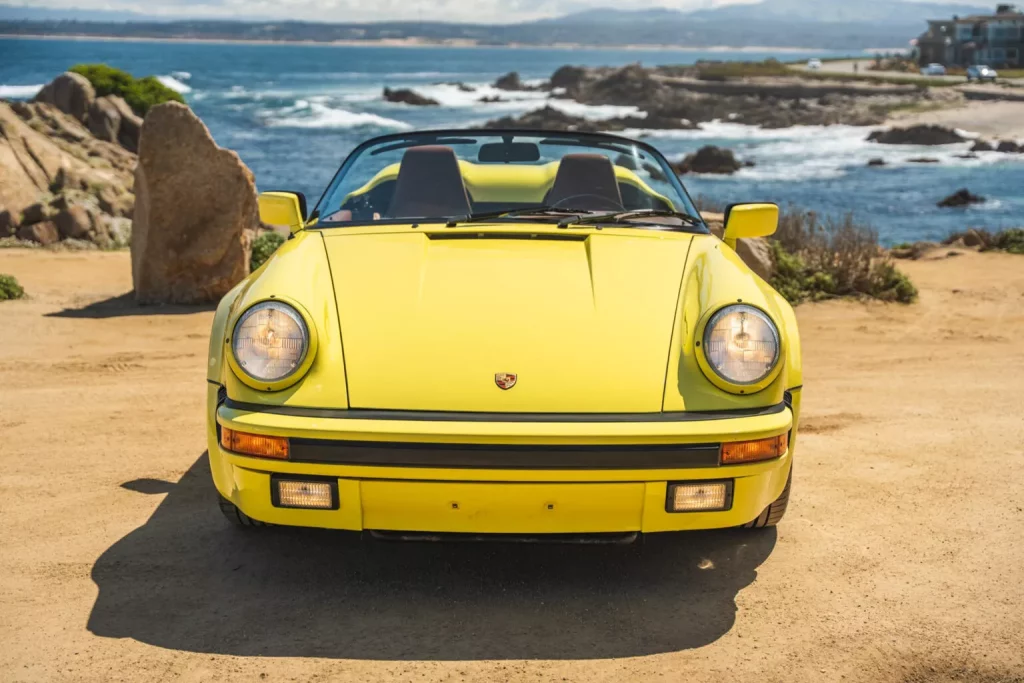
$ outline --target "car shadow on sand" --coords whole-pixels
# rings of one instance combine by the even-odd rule
[[[141,305],[135,301],[134,292],[129,292],[124,294],[93,302],[79,307],[69,308],[46,314],[46,317],[89,319],[103,319],[134,316],[161,315],[175,315],[190,314],[216,310],[216,304],[187,305],[158,304],[154,305]]]
[[[88,622],[89,631],[101,637],[126,637],[169,649],[243,656],[290,656],[393,660],[570,659],[630,657],[706,646],[728,632],[735,622],[737,592],[751,583],[776,544],[776,530],[706,532],[646,539],[642,546],[614,546],[393,543],[361,540],[359,534],[293,529],[235,530],[218,513],[205,453],[174,486],[147,522],[115,543],[96,561],[91,574],[100,591]]]

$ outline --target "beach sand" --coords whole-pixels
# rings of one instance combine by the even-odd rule
[[[799,306],[805,365],[804,407],[789,514],[776,531],[704,533],[652,540],[640,550],[574,546],[362,545],[345,535],[277,529],[238,534],[219,516],[205,458],[205,368],[212,311],[131,305],[130,254],[0,250],[0,272],[17,275],[32,298],[0,304],[0,450],[3,466],[0,476],[0,679],[11,681],[528,681],[1021,681],[1024,622],[1024,445],[1021,344],[1024,333],[1024,256],[970,253],[952,259],[900,263],[921,289],[920,303],[909,306],[840,301]]]
[[[988,138],[1024,140],[1024,101],[970,101],[961,106],[951,108],[920,112],[897,112],[886,122],[889,126],[905,126],[917,124],[936,124],[960,129],[976,133]]]

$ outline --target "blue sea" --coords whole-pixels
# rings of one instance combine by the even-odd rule
[[[793,52],[748,51],[336,46],[96,41],[92,40],[0,39],[0,98],[28,98],[55,75],[77,63],[103,62],[138,75],[156,75],[183,94],[220,145],[236,150],[253,171],[260,189],[298,189],[315,201],[347,153],[360,141],[378,134],[416,128],[466,126],[544,106],[546,93],[500,93],[511,101],[483,104],[479,98],[498,93],[488,85],[505,72],[517,70],[525,80],[542,81],[561,65],[688,64],[700,59],[757,60],[772,56],[784,59],[835,56],[823,51]],[[1024,226],[1024,155],[983,154],[976,160],[957,159],[970,143],[933,148],[878,146],[865,140],[870,129],[842,126],[766,130],[727,122],[706,123],[700,131],[637,131],[675,160],[705,144],[725,146],[757,164],[730,177],[687,176],[683,179],[690,192],[722,203],[756,200],[804,207],[831,216],[851,211],[863,222],[875,226],[885,244],[937,238],[968,227],[1000,228]],[[383,102],[382,87],[410,87],[441,102],[442,106],[425,108]],[[634,112],[632,107],[588,107],[565,99],[549,102],[571,113],[599,119]],[[935,202],[963,186],[989,200],[970,209],[938,209]],[[886,159],[888,166],[869,169],[865,163],[874,156]],[[922,156],[938,158],[941,163],[922,165],[907,161]],[[446,82],[461,81],[478,88],[469,94]]]

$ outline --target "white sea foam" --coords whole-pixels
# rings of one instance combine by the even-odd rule
[[[171,75],[162,75],[156,77],[158,81],[167,87],[179,93],[184,94],[191,92],[192,88],[178,79]]]
[[[183,81],[190,80],[192,76],[191,72],[183,71],[173,71],[170,75],[179,81]]]
[[[28,99],[33,97],[42,89],[43,85],[8,85],[0,84],[0,98],[19,99]]]
[[[405,130],[412,126],[402,121],[367,112],[355,112],[340,108],[335,108],[311,101],[306,107],[293,106],[274,116],[269,117],[267,121],[268,125],[274,127],[343,129],[366,127]]]

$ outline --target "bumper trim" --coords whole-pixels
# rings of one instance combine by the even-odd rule
[[[669,444],[588,446],[378,442],[291,438],[290,462],[356,465],[374,465],[441,468],[524,469],[673,469],[718,467],[720,446],[716,444]]]
[[[685,411],[646,413],[521,413],[359,409],[333,409],[257,404],[237,401],[227,398],[223,406],[233,410],[298,417],[335,419],[409,421],[454,422],[543,423],[688,422],[754,417],[778,414],[787,409],[785,401],[771,406],[721,411]]]

